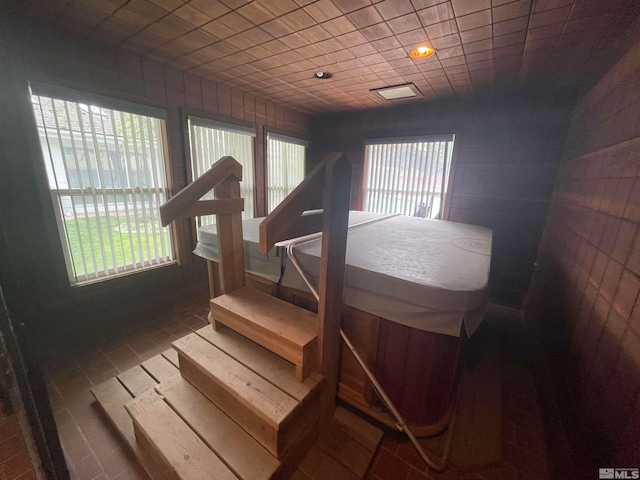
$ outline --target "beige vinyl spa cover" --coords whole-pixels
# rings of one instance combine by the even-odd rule
[[[396,215],[387,215],[350,211],[346,264],[345,304],[358,309],[413,328],[459,337],[463,321],[468,335],[472,335],[478,327],[484,315],[488,296],[488,282],[491,253],[492,232],[487,228],[465,224]],[[245,270],[273,281],[280,279],[284,248],[275,247],[265,256],[258,251],[258,228],[262,219],[243,220]],[[317,238],[295,246],[294,254],[313,285],[317,285],[320,261],[321,239]],[[217,238],[215,226],[210,225],[199,228],[200,239],[194,253],[211,260],[217,260]],[[308,290],[290,261],[284,260],[285,271],[282,284],[287,287]]]

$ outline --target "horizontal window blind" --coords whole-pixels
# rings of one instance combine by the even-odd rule
[[[453,137],[431,139],[421,138],[416,141],[405,139],[401,142],[375,143],[367,144],[365,153],[364,200],[363,207],[365,211],[380,213],[396,213],[405,215],[435,219],[442,218],[442,211],[448,183],[453,147]]]
[[[267,205],[269,213],[281,202],[301,183],[305,176],[305,163],[306,149],[303,141],[295,142],[285,141],[283,137],[278,135],[268,134],[267,139],[267,199],[268,203]]]
[[[160,226],[159,207],[167,199],[167,187],[163,121],[156,118],[103,108],[93,105],[33,95],[32,102],[51,193],[54,204],[70,280],[74,284],[145,268],[172,261],[174,257],[169,228]]]
[[[243,169],[242,173],[243,179],[240,183],[241,195],[244,199],[245,210],[242,215],[243,218],[254,218],[254,170],[253,137],[255,133],[245,127],[240,127],[229,124],[228,128],[221,122],[195,117],[189,117],[192,176],[194,180],[210,169],[212,164],[224,156],[231,155],[242,165]],[[198,226],[215,223],[215,215],[198,217]],[[203,199],[213,199],[213,192],[209,192]]]

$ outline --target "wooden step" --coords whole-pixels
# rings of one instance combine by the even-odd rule
[[[136,397],[125,404],[126,409],[132,418],[137,442],[140,446],[154,461],[158,465],[163,466],[163,473],[167,479],[203,480],[207,479],[234,480],[238,478],[220,459],[155,391],[151,390]]]
[[[243,287],[210,300],[211,310],[209,318],[212,325],[216,330],[219,324],[225,325],[294,364],[296,369],[296,378],[301,382],[317,369],[317,319],[315,314],[306,310],[249,287]]]
[[[194,434],[239,478],[258,480],[290,478],[318,480],[339,471],[341,465],[360,478],[373,457],[382,436],[379,430],[338,407],[331,424],[317,441],[316,446],[327,455],[319,455],[316,448],[307,455],[314,437],[299,435],[300,441],[289,451],[286,461],[279,462],[189,383],[179,376],[177,351],[171,349],[142,363],[142,369],[135,367],[91,389],[98,403],[149,474],[155,480],[172,480],[177,478],[176,468],[167,468],[167,459],[177,447],[173,442],[183,442],[182,436],[153,444],[141,433],[138,442],[132,419],[125,407],[142,385],[161,382],[153,388],[160,393],[163,400]],[[273,381],[295,398],[300,398],[303,410],[314,403],[320,388],[314,375],[303,384],[293,381],[293,367],[280,358],[225,328],[216,333],[209,326],[197,331],[198,335],[205,337],[226,349],[228,353],[246,366],[268,377],[268,372],[275,372]],[[154,451],[158,446],[172,450],[165,453]],[[308,476],[300,471],[293,472],[298,467],[313,475]],[[149,390],[135,395],[147,395]],[[176,417],[170,417],[172,422],[177,422]],[[185,459],[177,457],[180,463]]]
[[[194,387],[182,377],[178,376],[160,383],[155,389],[171,407],[225,464],[240,478],[246,480],[266,480],[274,478],[279,478],[280,462]]]
[[[178,353],[181,374],[185,378],[277,458],[283,460],[295,450],[296,445],[304,440],[315,436],[317,429],[319,398],[321,387],[316,378],[311,377],[304,383],[296,382],[292,366],[258,346],[225,328],[216,332],[210,327],[206,327],[173,343]]]

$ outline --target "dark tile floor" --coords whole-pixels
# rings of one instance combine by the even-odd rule
[[[33,464],[29,446],[26,441],[23,431],[24,426],[21,426],[20,418],[18,413],[7,414],[0,403],[0,480],[34,480],[38,478]]]
[[[49,362],[46,366],[46,379],[63,449],[72,475],[79,480],[108,479],[144,479],[148,478],[95,403],[90,388],[132,367],[170,347],[171,342],[206,324],[207,302],[205,298],[198,298],[186,303],[179,308],[161,318],[138,323],[139,327],[117,333],[104,340],[100,347],[87,351],[67,352],[66,358]],[[543,427],[529,359],[516,342],[522,336],[520,318],[513,312],[498,311],[489,314],[483,328],[471,340],[470,362],[482,365],[483,359],[483,345],[491,345],[491,352],[498,359],[501,390],[501,426],[497,427],[502,455],[490,463],[462,470],[453,466],[441,474],[428,470],[409,442],[401,439],[398,434],[387,433],[369,472],[368,480],[452,480],[456,479],[501,480],[545,480],[549,478]]]

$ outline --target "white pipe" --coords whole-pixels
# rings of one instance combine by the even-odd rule
[[[405,432],[421,457],[430,468],[435,471],[440,472],[446,469],[448,459],[452,442],[454,426],[457,414],[457,409],[459,389],[454,400],[454,412],[448,428],[443,455],[437,462],[430,458],[419,443],[417,439],[404,419],[371,371],[358,353],[343,329],[340,329],[340,335],[373,385],[376,390],[397,420],[396,427],[401,431]],[[293,249],[294,246],[317,238],[321,236],[321,232],[291,240],[287,245],[287,256],[291,259],[292,263],[315,298],[319,302],[319,295],[304,273],[295,256]],[[350,228],[385,219],[389,217],[384,217],[376,219],[370,220],[354,225]]]

